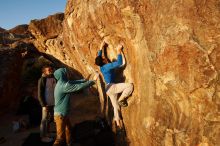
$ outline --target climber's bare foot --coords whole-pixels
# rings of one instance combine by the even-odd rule
[[[114,119],[115,123],[116,121],[116,126],[120,128],[121,130],[123,126],[122,127],[123,123],[122,125],[122,120],[118,119]]]

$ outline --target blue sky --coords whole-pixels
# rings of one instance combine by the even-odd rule
[[[59,12],[64,12],[66,3],[67,0],[0,0],[0,27],[7,29],[9,29],[21,24],[27,24],[33,19],[41,19],[46,17],[49,15]]]

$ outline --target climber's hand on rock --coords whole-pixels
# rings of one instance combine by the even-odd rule
[[[103,40],[100,46],[100,49],[101,51],[106,44],[105,40]]]
[[[122,44],[119,44],[116,49],[117,49],[117,53],[120,54],[121,54],[123,46]]]

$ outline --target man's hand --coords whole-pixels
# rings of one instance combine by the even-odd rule
[[[106,44],[105,40],[103,40],[100,46],[100,49],[101,51]]]
[[[44,107],[42,107],[44,111],[48,111],[48,107],[46,106]]]
[[[117,49],[117,53],[119,54],[123,53],[122,52],[123,45],[121,44],[119,44],[116,49]]]
[[[46,110],[46,107],[42,107],[43,110]]]

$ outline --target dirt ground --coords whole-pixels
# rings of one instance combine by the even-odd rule
[[[29,118],[26,116],[17,116],[16,117],[13,112],[0,115],[0,138],[3,137],[7,140],[4,143],[0,144],[0,146],[22,146],[23,143],[28,136],[32,133],[39,133],[39,126],[37,127],[25,129],[18,132],[13,132],[13,121],[17,120],[22,118],[23,119],[27,120]],[[73,127],[75,123],[79,123],[86,120],[92,120],[96,118],[96,116],[98,116],[100,111],[99,102],[98,98],[94,96],[88,96],[80,94],[77,94],[72,97],[71,104],[71,110],[72,108],[71,114],[72,116],[70,117],[72,125]],[[53,123],[51,127],[51,131],[55,131],[55,123]]]
[[[0,144],[2,146],[21,146],[24,141],[30,133],[35,132],[39,132],[39,128],[40,127],[30,128],[26,130],[22,130],[18,132],[13,132],[13,126],[12,122],[15,120],[22,117],[17,117],[12,113],[6,113],[8,114],[1,115],[0,126],[0,137],[3,137],[7,140],[4,143]]]

